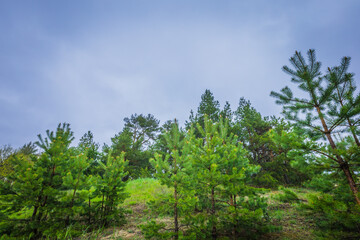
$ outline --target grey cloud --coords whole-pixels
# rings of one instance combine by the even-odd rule
[[[183,123],[189,116],[190,109],[196,110],[201,94],[208,88],[223,105],[227,99],[235,109],[239,99],[243,95],[264,115],[279,115],[280,109],[269,96],[270,90],[278,90],[289,83],[289,77],[280,70],[295,50],[305,51],[309,48],[316,48],[320,59],[325,66],[336,64],[343,55],[353,56],[352,70],[360,67],[358,43],[360,34],[357,26],[359,22],[357,15],[359,4],[354,1],[325,1],[304,1],[300,3],[258,1],[232,1],[220,4],[214,1],[171,3],[164,1],[144,5],[112,3],[104,7],[95,1],[88,5],[76,4],[72,10],[67,9],[69,3],[58,9],[44,4],[29,12],[25,8],[19,13],[26,12],[26,16],[32,16],[28,22],[20,14],[10,17],[17,20],[11,26],[18,26],[10,32],[0,48],[5,54],[1,57],[0,78],[0,108],[2,115],[0,122],[0,145],[9,143],[18,146],[36,138],[36,134],[55,128],[59,122],[70,122],[78,140],[87,130],[92,130],[97,141],[106,142],[123,127],[123,118],[135,113],[151,113],[163,121],[177,117]],[[69,14],[64,20],[63,12]]]

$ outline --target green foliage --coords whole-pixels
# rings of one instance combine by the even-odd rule
[[[198,125],[198,130],[201,134],[201,138],[192,137],[191,142],[191,158],[193,169],[192,176],[198,199],[199,199],[196,206],[198,213],[185,218],[191,228],[189,232],[196,235],[196,238],[201,239],[209,237],[215,238],[222,235],[227,236],[238,236],[239,229],[246,228],[244,218],[254,219],[253,226],[255,231],[263,231],[257,228],[257,223],[262,222],[266,225],[265,214],[261,208],[266,206],[265,200],[261,202],[265,205],[256,205],[260,200],[257,189],[251,187],[246,184],[254,173],[259,172],[259,167],[250,163],[247,157],[247,152],[239,142],[237,136],[230,132],[228,122],[225,120],[215,123],[205,117],[204,128]]]
[[[272,119],[272,129],[262,136],[262,141],[267,144],[271,152],[271,161],[263,164],[264,169],[271,173],[274,178],[280,183],[284,185],[299,185],[310,178],[310,174],[304,171],[301,171],[293,166],[294,159],[301,160],[303,164],[303,168],[307,167],[308,156],[305,152],[299,149],[305,141],[306,137],[300,129],[281,119]]]
[[[96,201],[94,208],[95,208],[95,214],[95,221],[100,221],[100,225],[107,226],[114,222],[117,223],[121,222],[124,218],[123,212],[124,213],[123,209],[118,207],[119,204],[122,203],[127,196],[124,191],[126,183],[122,180],[124,176],[126,176],[125,168],[127,164],[124,158],[126,153],[122,153],[121,156],[112,157],[110,152],[107,157],[106,163],[100,163],[100,168],[101,174],[96,176],[96,181],[94,195],[101,198]]]
[[[33,155],[36,154],[37,150],[36,145],[36,143],[35,143],[29,142],[31,143],[25,144],[16,151],[19,154],[29,155]]]
[[[244,98],[240,99],[238,108],[233,112],[227,101],[222,109],[210,90],[205,90],[196,113],[192,112],[184,130],[180,128],[177,121],[167,121],[159,129],[159,121],[152,115],[134,114],[124,119],[125,127],[112,138],[110,146],[104,145],[102,152],[91,131],[84,134],[77,146],[73,147],[73,133],[68,124],[60,124],[54,132],[47,130],[44,138],[40,135],[37,144],[29,143],[18,149],[6,145],[0,149],[0,239],[42,239],[72,239],[98,228],[96,239],[104,227],[120,225],[125,222],[126,207],[136,207],[146,208],[147,219],[154,215],[158,218],[140,226],[145,239],[265,239],[265,234],[280,229],[270,224],[272,220],[268,199],[264,197],[265,190],[258,187],[278,188],[281,192],[274,196],[276,208],[283,208],[282,214],[292,206],[300,206],[303,211],[314,219],[318,229],[317,236],[321,239],[359,238],[360,220],[358,187],[360,167],[359,162],[360,149],[359,134],[360,95],[356,93],[354,74],[348,72],[350,57],[344,57],[339,66],[331,67],[324,75],[320,71],[321,63],[316,60],[314,50],[308,50],[308,61],[297,51],[290,60],[292,67],[284,66],[282,70],[291,75],[291,80],[310,97],[306,98],[295,97],[290,87],[285,87],[278,93],[272,92],[278,103],[284,105],[283,113],[294,125],[276,117],[264,117]],[[308,201],[304,200],[304,194],[281,186],[301,185],[323,193],[310,195]],[[292,212],[282,218],[296,224],[297,219],[290,219]],[[173,217],[173,226],[159,218]],[[37,153],[36,145],[42,152]],[[127,179],[135,179],[128,184]]]
[[[303,208],[307,210],[311,210],[311,217],[315,219],[316,224],[321,231],[318,231],[317,234],[321,237],[329,239],[355,239],[360,237],[359,229],[360,225],[360,220],[359,216],[360,212],[358,207],[354,203],[346,201],[336,200],[333,195],[323,193],[319,195],[310,195],[308,203],[303,205]]]
[[[210,90],[206,89],[204,93],[204,94],[201,95],[201,100],[195,116],[192,110],[189,118],[189,122],[188,120],[185,125],[186,125],[187,129],[194,127],[196,137],[200,135],[197,131],[196,125],[200,123],[200,126],[204,127],[204,124],[205,116],[215,122],[219,121],[220,115],[220,106],[219,101],[215,100],[213,93]],[[230,107],[228,103],[227,104],[222,112],[223,114],[228,115],[229,115],[229,109]]]
[[[230,237],[235,231],[237,235],[237,239],[260,239],[264,233],[279,231],[276,227],[270,224],[269,224],[267,199],[266,198],[255,196],[248,197],[246,200],[241,198],[237,207],[229,207],[227,215],[223,215],[223,219],[221,227]]]
[[[4,145],[0,150],[0,179],[4,179],[5,178],[13,171],[13,167],[11,161],[11,155],[14,154],[13,151],[13,149],[9,146]]]
[[[0,149],[0,160],[2,161],[9,158],[11,155],[15,153],[15,149],[9,145],[3,145]]]
[[[165,152],[161,154],[155,154],[155,158],[151,162],[156,170],[155,176],[164,184],[174,189],[172,197],[159,199],[150,203],[152,209],[157,208],[156,215],[165,214],[174,216],[174,237],[184,239],[199,239],[223,237],[229,236],[238,237],[250,232],[246,230],[251,228],[253,233],[245,236],[258,236],[271,230],[267,216],[267,204],[265,199],[259,196],[261,189],[250,187],[247,183],[255,173],[259,172],[259,166],[250,164],[247,152],[239,141],[237,136],[230,131],[229,120],[220,118],[219,122],[214,122],[205,115],[203,126],[198,122],[196,134],[194,129],[182,133],[175,121],[169,129],[163,136],[166,144]],[[149,234],[148,238],[160,238],[167,232],[164,225],[153,222],[142,227],[144,233]],[[176,227],[180,225],[188,226],[185,228]],[[181,224],[177,225],[179,220]]]
[[[299,202],[300,199],[299,198],[297,194],[293,191],[287,188],[278,188],[284,193],[279,193],[276,197],[279,201],[287,203]]]
[[[68,124],[59,125],[55,132],[46,131],[48,137],[44,138],[40,135],[37,144],[44,152],[40,155],[31,155],[17,154],[10,160],[13,170],[4,180],[0,181],[0,202],[5,204],[0,205],[1,218],[0,225],[0,233],[16,238],[27,236],[32,238],[51,237],[62,239],[81,234],[84,229],[91,229],[91,226],[84,225],[85,222],[93,226],[100,225],[106,225],[119,219],[123,219],[122,210],[118,208],[118,204],[122,202],[125,196],[123,190],[125,183],[121,180],[125,173],[124,169],[126,165],[124,154],[116,160],[109,155],[106,163],[100,163],[97,170],[92,170],[96,175],[91,175],[86,171],[92,163],[87,151],[84,147],[73,148],[69,147],[73,139],[73,134]],[[66,227],[69,231],[63,231]]]
[[[188,138],[184,137],[184,133],[180,130],[175,119],[170,130],[163,135],[169,152],[164,157],[159,154],[155,154],[155,158],[150,160],[152,165],[156,171],[155,176],[166,186],[174,188],[174,194],[169,203],[173,207],[174,225],[174,235],[176,239],[179,237],[179,217],[181,216],[184,209],[183,205],[188,206],[192,199],[189,196],[188,186],[190,185],[189,180],[189,176],[191,169],[189,158],[190,147]]]
[[[164,227],[165,227],[165,223],[157,223],[153,220],[148,223],[140,226],[145,239],[151,239],[155,240],[162,239],[168,239],[172,238],[172,233],[167,231],[163,231]]]
[[[153,115],[149,114],[146,116],[142,114],[138,115],[137,114],[133,114],[130,118],[126,118],[124,119],[125,125],[125,129],[129,129],[129,130],[132,134],[133,140],[133,144],[140,144],[144,147],[149,144],[150,144],[151,140],[155,140],[156,135],[158,130],[159,130],[159,120],[156,119]]]
[[[14,149],[9,145],[5,145],[0,148],[0,180],[5,180],[9,174],[10,175],[14,170],[14,158],[20,158],[28,160],[30,157],[36,153],[36,147],[34,143],[30,142],[30,143],[24,145],[18,149]]]
[[[304,138],[299,131],[288,123],[281,119],[264,117],[252,107],[249,101],[241,98],[239,102],[239,108],[234,112],[235,120],[231,131],[239,135],[240,140],[243,142],[245,148],[248,150],[251,163],[261,165],[260,172],[252,179],[252,183],[258,186],[267,187],[275,187],[280,184],[295,185],[300,185],[303,181],[307,179],[306,175],[291,166],[292,156],[296,151],[300,157],[300,154],[294,146],[301,144]]]
[[[122,131],[117,134],[111,139],[112,143],[110,147],[105,145],[103,151],[109,153],[111,150],[114,156],[119,156],[121,152],[125,152],[125,158],[129,163],[127,169],[129,174],[126,179],[130,177],[133,179],[141,177],[141,169],[148,169],[149,172],[151,172],[151,165],[149,161],[153,153],[151,147],[156,140],[159,129],[159,121],[154,116],[150,114],[146,115],[140,114],[141,115],[134,114],[129,118],[124,118],[125,125]]]
[[[86,173],[87,175],[91,175],[95,173],[96,172],[96,168],[98,165],[99,160],[100,162],[101,155],[99,151],[100,146],[98,143],[94,142],[94,137],[91,131],[89,131],[83,135],[80,140],[78,146],[78,151],[82,153],[86,153],[86,155],[90,164],[88,168],[86,169]]]
[[[354,74],[347,72],[349,67],[351,58],[349,57],[343,57],[339,66],[328,68],[328,72],[325,76],[325,81],[330,85],[334,87],[334,92],[331,96],[332,101],[327,104],[329,109],[328,114],[332,116],[344,117],[347,127],[342,129],[350,134],[358,147],[360,147],[360,142],[358,138],[359,132],[358,124],[357,123],[359,119],[358,115],[360,112],[360,94],[356,94],[356,88],[354,78]]]
[[[334,178],[333,174],[325,173],[323,174],[317,174],[313,176],[311,180],[305,183],[304,184],[305,187],[326,193],[332,192],[334,190],[334,186],[336,186],[337,179],[335,178]]]
[[[66,192],[61,190],[64,174],[71,170],[67,164],[71,158],[71,153],[69,146],[73,138],[68,124],[59,125],[56,132],[47,131],[47,138],[43,139],[40,135],[38,144],[44,151],[39,157],[33,156],[27,161],[22,158],[15,157],[13,162],[14,170],[2,184],[0,189],[2,193],[0,201],[4,201],[8,202],[10,206],[2,210],[8,214],[7,220],[14,223],[9,226],[18,230],[10,232],[17,235],[26,233],[38,236],[47,229],[52,228],[55,224],[59,225],[59,222],[52,222],[57,218],[64,218],[66,215],[65,211],[60,211],[59,205],[65,208],[70,207],[63,204],[61,200],[65,195]],[[27,213],[19,219],[16,215],[23,212]],[[2,229],[5,233],[9,233],[9,229]],[[47,219],[50,212],[53,218]],[[30,223],[23,226],[27,221]],[[20,221],[25,218],[25,222]]]
[[[256,175],[252,180],[255,185],[260,186],[266,187],[269,188],[274,188],[278,186],[279,185],[279,181],[273,177],[272,176],[270,173],[263,171]]]
[[[355,94],[355,86],[352,73],[347,72],[351,59],[345,56],[341,61],[340,66],[330,67],[325,75],[320,72],[321,63],[316,60],[314,49],[307,52],[308,60],[306,61],[300,52],[296,52],[290,59],[293,69],[285,65],[282,69],[291,76],[291,81],[297,84],[300,89],[307,94],[307,98],[296,98],[289,87],[283,88],[280,93],[272,92],[271,95],[277,99],[277,103],[283,105],[283,112],[287,119],[296,123],[308,137],[302,144],[293,146],[307,154],[307,159],[296,157],[292,164],[303,172],[307,172],[313,178],[305,184],[320,191],[327,192],[319,196],[313,196],[306,206],[313,212],[312,217],[317,218],[316,222],[321,229],[328,233],[321,237],[328,239],[336,239],[354,237],[354,233],[358,239],[359,222],[358,211],[360,204],[358,189],[359,174],[358,158],[360,150],[360,143],[358,139],[358,122],[360,111],[360,95]],[[317,141],[321,138],[326,141]]]
[[[139,174],[135,175],[135,178],[151,178],[153,175],[153,169],[150,169],[147,167],[143,168],[141,168],[138,173]]]
[[[305,60],[301,53],[296,51],[293,57],[289,59],[294,69],[284,65],[283,70],[291,76],[291,81],[297,84],[300,89],[308,94],[309,98],[302,98],[294,97],[289,87],[282,88],[281,93],[271,92],[271,96],[275,97],[278,104],[284,105],[283,112],[287,119],[293,121],[307,133],[307,135],[316,140],[321,137],[327,140],[328,146],[321,142],[316,143],[309,141],[299,147],[325,156],[319,159],[324,161],[320,164],[330,172],[334,168],[340,168],[343,172],[343,177],[347,179],[349,186],[358,205],[360,206],[360,200],[358,196],[358,191],[356,175],[352,163],[354,160],[353,148],[348,140],[337,140],[334,134],[343,132],[350,131],[357,146],[355,152],[359,150],[360,144],[356,136],[357,128],[353,119],[359,118],[360,110],[360,95],[356,96],[354,94],[355,87],[353,85],[352,74],[347,73],[350,59],[345,57],[342,61],[341,66],[328,69],[328,73],[324,76],[320,71],[321,63],[316,60],[315,51],[310,49],[307,54],[308,56],[308,61]]]

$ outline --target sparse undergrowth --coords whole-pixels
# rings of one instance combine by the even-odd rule
[[[126,224],[122,226],[113,226],[106,228],[101,228],[90,233],[83,232],[84,234],[73,239],[70,234],[67,239],[87,240],[94,239],[111,240],[109,239],[126,240],[139,240],[145,238],[141,230],[141,225],[154,221],[163,225],[167,228],[171,228],[173,224],[171,214],[167,214],[159,215],[157,210],[166,198],[171,195],[173,189],[160,184],[160,181],[150,178],[145,178],[128,181],[125,191],[129,196],[120,206],[130,210],[126,215]],[[304,207],[312,197],[322,195],[318,192],[303,188],[280,188],[277,190],[273,190],[263,194],[268,200],[268,212],[271,223],[279,228],[279,231],[265,234],[259,239],[282,240],[292,240],[323,239],[322,234],[310,212]],[[71,232],[71,227],[63,232]]]
[[[130,210],[126,215],[127,223],[121,227],[115,226],[96,230],[90,233],[84,233],[83,235],[73,239],[82,240],[99,239],[136,240],[145,239],[141,231],[141,226],[153,220],[166,226],[166,228],[171,228],[173,223],[170,215],[163,214],[160,217],[156,211],[157,205],[172,193],[172,189],[160,184],[158,180],[150,178],[130,180],[126,187],[125,192],[130,195],[121,206]],[[273,225],[279,227],[280,231],[266,234],[259,239],[282,240],[293,240],[322,239],[320,229],[318,229],[316,223],[304,206],[314,196],[320,196],[319,192],[303,188],[281,188],[278,190],[272,190],[263,195],[268,199],[269,217]],[[63,232],[71,232],[69,228]]]
[[[315,233],[317,230],[315,222],[307,215],[307,212],[300,208],[301,204],[307,203],[308,197],[320,193],[303,188],[285,188],[271,191],[265,194],[268,200],[271,223],[280,228],[280,231],[263,235],[264,239],[295,240],[319,239]],[[119,239],[128,240],[133,239],[135,240],[144,239],[144,236],[142,235],[140,225],[147,223],[153,220],[159,223],[164,223],[167,227],[171,227],[172,223],[171,216],[158,216],[156,217],[148,203],[151,202],[161,201],[165,196],[171,194],[171,190],[165,186],[161,185],[158,180],[146,178],[129,181],[125,191],[131,195],[122,205],[131,208],[131,212],[127,216],[127,223],[123,226],[110,228],[103,230],[99,237],[92,239]],[[279,195],[286,194],[287,191],[294,192],[300,201],[284,202],[279,199]]]
[[[269,193],[269,211],[271,215],[272,220],[275,225],[280,226],[282,230],[280,232],[268,234],[268,239],[279,239],[283,240],[292,239],[317,239],[313,232],[316,228],[315,223],[309,218],[306,215],[302,209],[300,209],[301,204],[306,203],[308,198],[310,194],[316,194],[316,192],[307,189],[301,188],[281,188],[277,191],[273,191]]]
[[[149,203],[155,202],[167,197],[171,193],[172,189],[170,189],[165,186],[161,185],[159,181],[155,179],[149,178],[144,178],[140,179],[129,181],[126,187],[125,192],[129,194],[129,196],[122,205],[123,206],[132,210],[126,216],[127,223],[120,228],[110,228],[103,232],[103,236],[99,239],[133,239],[135,240],[140,239],[144,239],[143,234],[142,236],[140,225],[144,224],[148,222],[152,219],[154,219],[154,217],[149,207]],[[171,221],[170,217],[163,216],[155,219],[157,221],[170,225]]]

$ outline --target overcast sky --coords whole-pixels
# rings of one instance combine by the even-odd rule
[[[76,141],[88,130],[93,131],[96,141],[109,143],[111,137],[123,129],[123,118],[135,113],[152,114],[163,122],[176,117],[182,123],[187,120],[191,109],[196,110],[205,89],[210,89],[222,106],[228,100],[234,110],[237,106],[239,98],[244,97],[252,102],[253,106],[264,115],[280,115],[281,109],[269,95],[272,90],[279,90],[286,85],[292,86],[289,76],[280,70],[296,49],[304,53],[310,48],[316,49],[318,58],[323,64],[323,73],[330,66],[337,65],[343,56],[352,56],[351,71],[355,73],[358,84],[360,72],[360,0],[328,1],[305,0],[299,1],[278,0],[250,1],[183,1],[132,0],[124,1],[107,0],[101,1],[79,0],[45,1],[5,0],[0,2],[0,145],[8,144],[18,147],[28,142],[37,140],[37,133],[45,134],[46,129],[55,130],[58,123],[68,122],[75,133]]]

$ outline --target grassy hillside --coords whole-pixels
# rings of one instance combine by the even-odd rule
[[[84,235],[79,239],[115,239],[119,240],[132,239],[136,240],[139,239],[144,239],[141,233],[140,225],[147,223],[150,219],[154,219],[154,215],[157,215],[150,208],[151,203],[158,202],[168,197],[172,191],[168,187],[161,185],[158,180],[150,178],[146,178],[142,179],[138,179],[129,181],[126,187],[126,192],[129,196],[121,206],[129,210],[126,216],[127,223],[124,226],[105,229],[102,229],[95,233]],[[171,216],[162,216],[155,219],[158,221],[164,222],[171,224]]]
[[[169,227],[173,224],[171,216],[166,214],[166,209],[161,209],[161,203],[173,192],[168,188],[160,184],[159,180],[146,178],[134,180],[129,182],[126,187],[126,192],[130,195],[123,204],[123,207],[130,210],[127,214],[127,223],[123,226],[103,229],[90,235],[84,235],[81,239],[144,239],[139,226],[153,219],[159,222],[166,223]],[[315,194],[317,193],[303,188],[285,188],[278,190],[272,190],[265,194],[268,199],[269,207],[270,221],[280,229],[275,232],[266,234],[263,239],[277,239],[281,240],[300,239],[320,239],[315,235],[316,228],[315,224],[307,215],[305,210],[301,208],[301,204],[307,203],[309,194]],[[159,212],[165,212],[165,214],[159,214]]]

